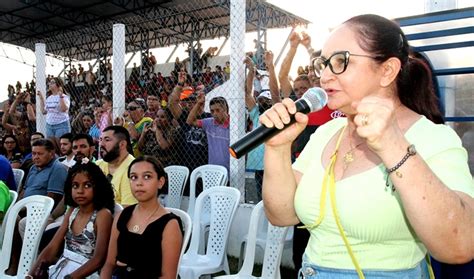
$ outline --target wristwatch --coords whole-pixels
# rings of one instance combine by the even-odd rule
[[[414,144],[411,144],[407,149],[407,153],[409,156],[413,156],[417,154],[417,152]]]
[[[73,277],[69,274],[65,276],[64,275],[64,279],[72,279]]]

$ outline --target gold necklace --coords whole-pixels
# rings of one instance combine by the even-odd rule
[[[157,211],[160,207],[159,204],[157,207],[146,219],[144,223],[142,223],[142,226],[147,224],[147,223],[150,219]],[[133,233],[137,233],[139,232],[141,228],[140,229],[140,225],[136,224],[132,227],[132,231]]]
[[[350,150],[348,151],[343,155],[344,169],[345,171],[348,167],[350,163],[351,164],[354,160],[354,152],[352,152],[364,143],[364,141],[358,144],[354,147],[352,147],[352,142],[350,134],[349,136],[349,140]]]

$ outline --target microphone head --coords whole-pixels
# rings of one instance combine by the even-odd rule
[[[325,106],[326,106],[328,98],[327,94],[324,89],[323,89],[319,87],[312,87],[307,90],[301,98],[306,100],[308,104],[311,108],[311,112],[319,111],[320,110]]]

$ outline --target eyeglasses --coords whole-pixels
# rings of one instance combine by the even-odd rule
[[[324,69],[328,66],[332,73],[336,75],[342,74],[347,68],[349,61],[350,56],[366,57],[367,58],[376,59],[379,57],[366,55],[357,54],[353,54],[348,51],[341,51],[333,54],[327,59],[321,56],[316,58],[312,59],[311,64],[315,75],[320,78]]]
[[[4,144],[14,144],[17,142],[13,141],[5,141]]]
[[[127,108],[127,110],[132,111],[134,111],[140,108],[140,107],[135,106],[131,106]]]

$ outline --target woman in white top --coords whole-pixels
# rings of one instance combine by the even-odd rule
[[[56,77],[54,77],[49,81],[48,85],[51,95],[46,98],[46,102],[43,95],[39,90],[37,94],[41,103],[42,112],[46,115],[46,136],[49,137],[53,136],[57,138],[61,137],[62,135],[71,131],[70,120],[69,116],[70,98],[69,96],[65,94],[62,80]]]

